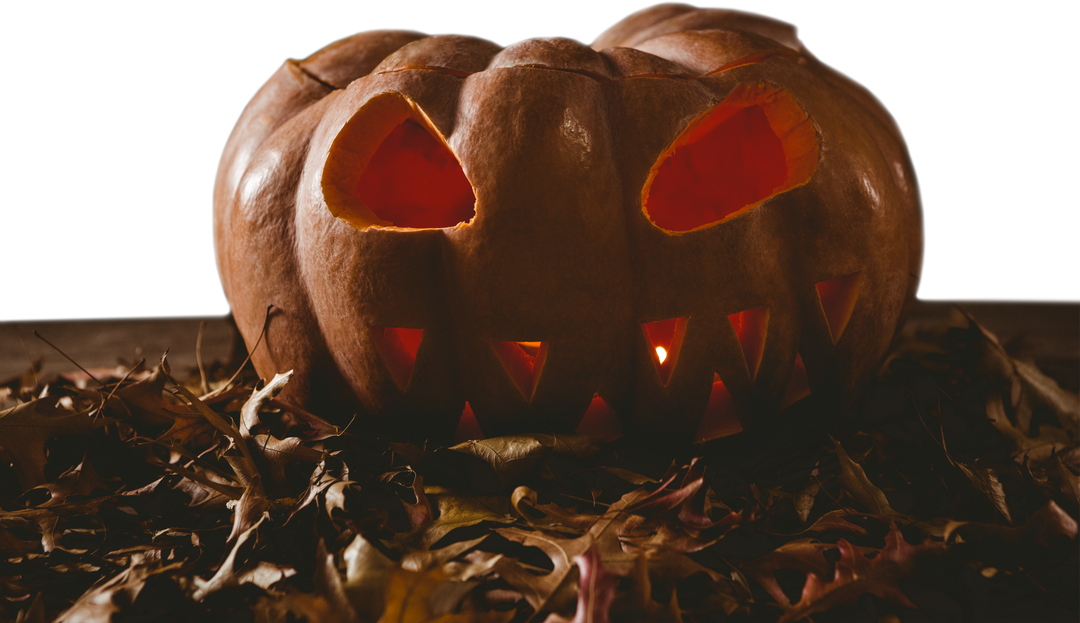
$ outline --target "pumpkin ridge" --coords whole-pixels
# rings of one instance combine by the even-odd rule
[[[753,54],[729,62],[716,69],[710,71],[705,74],[693,79],[699,79],[712,76],[735,68],[757,64],[766,60],[777,57],[784,59],[797,59],[803,57],[795,51],[787,48],[781,48],[774,50],[766,51]]]
[[[610,83],[612,79],[590,71],[582,69],[572,69],[548,66],[537,64],[523,64],[510,66],[493,68],[494,70],[513,69],[534,69],[554,71],[582,75],[600,83]]]
[[[331,90],[340,90],[341,88],[330,83],[316,75],[304,67],[300,61],[292,59],[288,59],[287,63],[310,79]]]
[[[465,78],[478,72],[467,72],[439,66],[420,66],[418,67],[406,67],[395,69],[381,71],[373,75],[384,75],[404,72],[409,71],[428,71],[446,74],[461,78]]]

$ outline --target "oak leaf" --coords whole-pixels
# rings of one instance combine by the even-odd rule
[[[24,403],[0,412],[0,444],[10,456],[23,491],[46,483],[44,471],[46,463],[45,444],[53,438],[64,436],[86,436],[94,429],[113,422],[111,418],[91,417],[90,411],[74,412],[56,407],[56,398],[46,398]]]

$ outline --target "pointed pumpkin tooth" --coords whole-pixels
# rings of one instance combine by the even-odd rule
[[[832,342],[836,344],[851,318],[859,293],[861,283],[862,271],[857,271],[850,274],[840,276],[815,284],[821,308],[826,319]]]
[[[589,435],[607,441],[613,441],[623,435],[622,425],[615,412],[597,392],[594,397],[574,433]]]
[[[797,354],[793,366],[787,387],[781,403],[781,410],[808,396],[812,393],[808,381],[805,366],[801,357],[801,354]]]
[[[672,371],[677,364],[678,359],[685,333],[686,326],[689,316],[673,318],[651,322],[642,323],[641,326],[651,350],[651,355],[658,377],[663,385],[667,385]]]
[[[486,438],[475,415],[472,410],[470,404],[466,402],[458,423],[455,433],[455,443],[460,443],[473,440],[481,440]]]
[[[764,347],[768,329],[769,307],[760,307],[728,315],[729,320],[738,338],[750,378],[755,379],[764,351]]]
[[[416,357],[423,337],[424,329],[417,329],[371,326],[369,331],[378,351],[397,386],[403,391],[407,389],[415,364]]]
[[[547,342],[515,342],[490,340],[490,346],[499,359],[508,375],[526,402],[530,401],[541,373],[546,356],[547,348]]]
[[[704,442],[738,433],[743,430],[741,422],[736,411],[731,397],[722,380],[718,374],[714,373],[713,381],[708,401],[699,426],[694,438],[698,442]]]

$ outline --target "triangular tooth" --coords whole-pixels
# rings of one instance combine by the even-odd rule
[[[615,411],[596,393],[574,433],[589,435],[607,441],[613,441],[623,435],[622,426]]]
[[[373,341],[396,385],[404,392],[407,388],[411,377],[419,347],[423,337],[424,330],[392,327],[382,327],[372,326],[369,331]]]
[[[673,370],[677,363],[689,317],[678,317],[658,321],[642,323],[641,326],[647,342],[650,348],[650,355],[661,383],[666,386]]]
[[[490,344],[493,351],[499,359],[511,380],[522,396],[526,401],[530,401],[541,374],[547,351],[547,342],[512,342],[491,340]]]
[[[782,409],[810,395],[811,391],[808,381],[805,366],[800,354],[797,353],[787,388],[781,404]]]
[[[470,404],[466,402],[457,426],[455,434],[455,443],[460,443],[472,440],[481,440],[486,438],[471,408]]]
[[[714,377],[710,394],[699,428],[695,436],[695,441],[704,442],[738,433],[743,430],[741,423],[730,395],[719,375],[714,373]]]
[[[769,307],[760,307],[730,314],[728,318],[738,338],[749,374],[751,379],[755,379],[763,356],[768,327]]]
[[[858,298],[861,281],[861,270],[850,274],[836,277],[816,284],[819,302],[827,322],[832,342],[837,343],[851,316]]]

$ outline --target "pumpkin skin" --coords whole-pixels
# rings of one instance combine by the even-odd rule
[[[215,239],[219,271],[236,323],[250,350],[260,337],[268,305],[274,305],[262,343],[251,357],[260,376],[295,370],[280,399],[346,419],[352,415],[389,434],[440,440],[530,432],[587,432],[612,439],[620,434],[681,442],[716,438],[754,425],[806,395],[842,409],[879,363],[917,286],[922,254],[921,217],[915,177],[901,134],[889,114],[867,91],[812,57],[786,23],[733,11],[662,5],[631,15],[601,35],[591,47],[566,39],[532,39],[503,48],[481,39],[397,31],[366,32],[337,42],[301,61],[287,61],[249,102],[224,149],[215,190]],[[391,194],[416,192],[416,201],[455,202],[432,219],[407,207],[375,208]],[[671,352],[661,365],[657,344]]]

